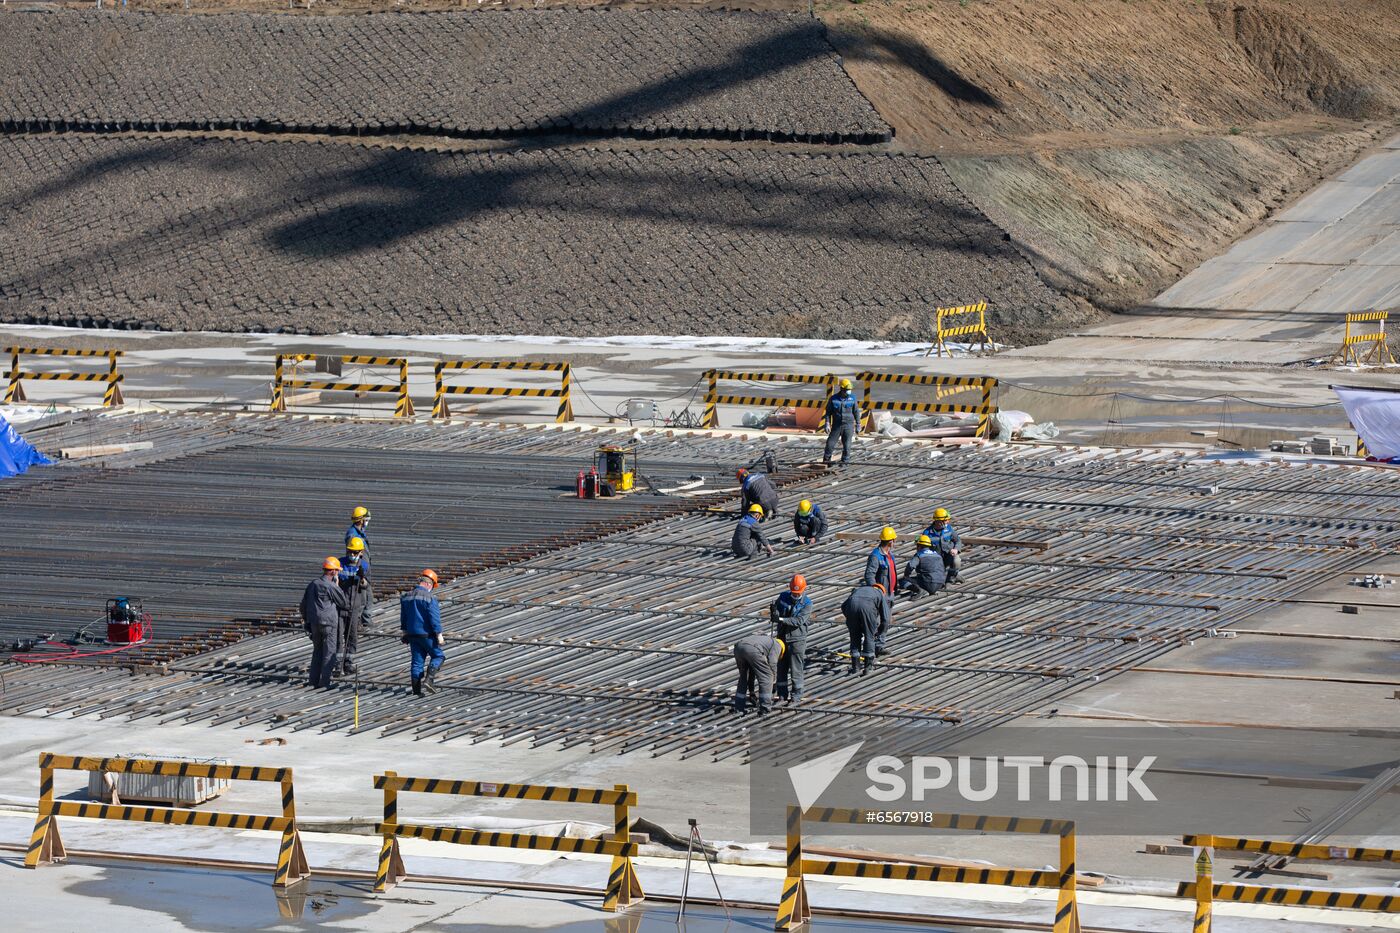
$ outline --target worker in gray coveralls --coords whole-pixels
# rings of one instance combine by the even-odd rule
[[[734,701],[735,712],[745,713],[750,699],[756,700],[759,715],[765,715],[772,709],[773,691],[778,665],[785,651],[785,644],[779,639],[762,631],[740,638],[733,649],[738,673],[738,679]]]
[[[339,667],[339,644],[342,627],[349,610],[349,603],[337,580],[341,567],[340,561],[332,556],[324,559],[322,575],[307,586],[300,607],[304,627],[313,642],[313,651],[309,674],[309,685],[314,688],[329,688],[333,677]]]

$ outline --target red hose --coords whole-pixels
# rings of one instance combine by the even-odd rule
[[[108,648],[85,651],[78,647],[59,642],[47,641],[35,646],[39,648],[51,649],[42,653],[36,652],[12,655],[10,659],[20,663],[33,664],[85,659],[91,657],[110,655],[148,644],[152,640],[153,628],[148,622],[147,634],[142,640]]]

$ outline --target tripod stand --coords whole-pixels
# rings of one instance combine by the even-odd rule
[[[688,823],[690,831],[687,850],[687,855],[680,902],[677,917],[677,923],[681,922],[684,914],[688,892],[688,888],[693,852],[698,847],[705,861],[726,916],[730,917],[730,911],[721,890],[710,858],[699,832],[696,818],[689,818]]]

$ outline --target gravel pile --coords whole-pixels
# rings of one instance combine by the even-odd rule
[[[469,137],[508,137],[549,133],[831,142],[888,141],[892,130],[846,76],[821,24],[804,16],[736,13],[549,11],[339,16],[181,15],[68,11],[4,14],[0,24],[0,127],[12,129],[255,129],[329,133],[423,133]]]
[[[1043,284],[1001,231],[960,194],[936,159],[903,155],[715,148],[528,149],[482,153],[432,152],[331,142],[291,142],[60,134],[0,139],[7,186],[0,190],[0,321],[192,330],[385,333],[718,334],[799,337],[926,339],[934,307],[987,299],[994,331],[1017,340],[1054,333],[1079,319],[1073,305]]]

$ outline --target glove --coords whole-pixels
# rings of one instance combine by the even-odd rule
[[[410,643],[409,635],[405,632],[406,633],[402,633],[400,639],[401,643],[406,645]]]
[[[445,643],[443,634],[441,632],[436,635],[436,642],[438,646],[443,646]]]

